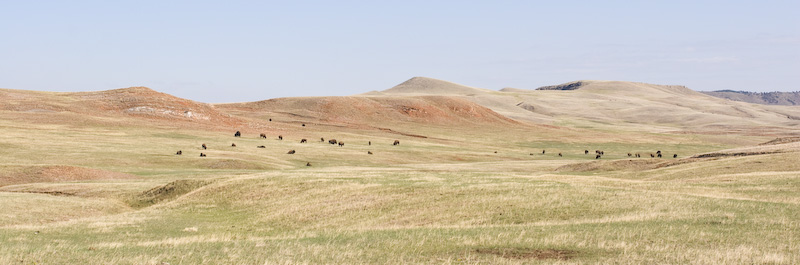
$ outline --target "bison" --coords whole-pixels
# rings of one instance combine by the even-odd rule
[[[546,151],[544,150],[542,150],[542,154],[545,154]]]
[[[207,149],[207,145],[205,144],[203,144],[201,145],[202,149],[206,150]]]
[[[202,153],[200,153],[200,157],[206,157],[206,154]]]
[[[673,154],[673,158],[677,158],[677,154]]]
[[[558,153],[558,156],[561,157],[562,157],[562,153]]]
[[[585,154],[588,154],[589,151],[587,150],[585,150]]]
[[[290,151],[286,153],[288,154],[294,154],[297,152],[294,150],[290,150]]]
[[[262,146],[257,146],[257,148],[265,148],[265,146],[261,145]]]
[[[399,145],[400,143],[400,141],[399,140],[395,140],[393,143],[393,145]]]
[[[278,140],[283,140],[283,139],[282,135],[279,135],[278,138]]]
[[[630,157],[633,155],[631,153],[627,153],[627,156]]]
[[[302,127],[305,127],[307,125],[304,123],[303,122]]]
[[[308,167],[312,166],[310,162],[307,162],[306,166]]]
[[[234,143],[232,143],[231,147],[236,147],[236,144]]]
[[[337,141],[335,139],[331,139],[327,141],[329,142],[328,143],[333,145],[337,144]]]
[[[267,138],[266,134],[262,133],[260,134],[260,138],[266,139]]]
[[[661,154],[661,151],[659,150],[655,153],[657,154]]]
[[[657,155],[658,158],[661,158],[662,156],[661,152],[660,154],[659,152]]]
[[[240,131],[236,131],[234,135],[236,137],[241,137],[241,135]]]
[[[307,139],[303,138],[305,139],[301,139],[300,143],[306,143],[307,141]]]
[[[374,154],[370,151],[366,152],[370,155]]]
[[[638,158],[642,156],[638,153],[636,153],[636,157]]]
[[[176,155],[182,155],[182,151],[180,150],[178,151],[177,151]]]
[[[372,146],[371,145],[371,141],[368,141],[368,145]]]
[[[344,142],[338,142],[338,144],[341,148],[344,144]]]
[[[653,158],[655,157],[654,154],[651,153],[650,155],[652,159]]]
[[[595,159],[600,159],[601,157],[601,155],[599,154],[597,154]]]
[[[325,139],[321,137],[320,140],[321,142],[325,142]]]

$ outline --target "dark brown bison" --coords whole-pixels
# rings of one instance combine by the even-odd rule
[[[542,154],[545,154],[546,150],[542,150]]]
[[[655,153],[657,154],[661,154],[661,151],[659,150]]]
[[[677,154],[673,154],[673,158],[677,158]]]
[[[283,140],[283,139],[282,135],[279,135],[278,138],[278,140]]]
[[[234,135],[236,137],[241,137],[241,135],[240,131],[236,131]]]
[[[231,147],[236,147],[236,144],[234,143],[232,143]]]
[[[262,146],[257,146],[257,148],[265,148],[265,146],[261,145]]]
[[[662,156],[661,152],[660,154],[659,152],[657,155],[658,158],[661,158]]]
[[[307,139],[303,138],[305,139],[301,139],[300,143],[306,143],[307,141]]]
[[[207,145],[205,144],[203,144],[201,145],[202,149],[206,150],[207,149]]]
[[[302,127],[305,127],[307,125],[304,123],[303,122]]]
[[[329,142],[328,143],[333,145],[337,144],[337,141],[335,139],[331,139],[327,141]]]
[[[269,121],[271,122],[272,120],[270,117]]]
[[[182,155],[182,151],[180,150],[178,151],[177,151],[176,155]]]
[[[587,150],[585,150],[585,154],[588,154],[589,151]]]
[[[494,151],[495,154],[499,152],[495,151]]]
[[[372,146],[371,145],[371,141],[368,141],[368,145]]]
[[[294,150],[290,150],[290,151],[286,153],[288,154],[294,154],[297,152]]]
[[[562,153],[558,153],[558,156],[561,157],[562,157]]]
[[[598,153],[596,156],[596,159],[600,159],[601,157],[600,153],[599,155]]]
[[[320,140],[321,142],[325,142],[325,139],[321,137]]]
[[[633,155],[631,153],[627,153],[627,156],[630,157]]]
[[[341,148],[344,144],[344,142],[338,142],[338,144]]]
[[[651,153],[650,155],[652,159],[653,157],[654,159],[655,155]]]
[[[312,166],[310,162],[307,162],[306,166],[308,167]]]
[[[528,155],[532,155],[531,156],[535,154],[531,153]]]
[[[200,153],[200,157],[206,157],[206,154],[202,153]]]
[[[638,158],[642,156],[638,153],[636,153],[636,157]]]
[[[400,143],[400,141],[399,140],[395,140],[393,143],[393,145],[399,145]]]
[[[370,155],[374,154],[370,151],[366,152]]]
[[[266,139],[267,138],[266,134],[262,133],[260,134],[260,138]]]

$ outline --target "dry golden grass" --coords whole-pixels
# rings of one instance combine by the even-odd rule
[[[746,133],[724,136],[691,133],[695,128],[669,124],[659,128],[682,128],[680,133],[653,132],[649,125],[624,123],[624,114],[601,125],[587,116],[559,125],[510,122],[487,109],[478,109],[461,98],[381,96],[274,100],[267,102],[210,106],[160,97],[168,103],[149,107],[202,108],[232,122],[226,126],[177,118],[106,111],[82,112],[69,101],[86,95],[2,91],[0,98],[13,101],[0,110],[0,194],[0,264],[196,264],[200,263],[269,264],[435,263],[450,264],[791,264],[800,259],[800,165],[800,147],[795,143],[746,147],[770,140],[770,136]],[[133,102],[130,108],[159,101],[137,98],[148,90],[134,89],[95,94]],[[649,152],[679,153],[679,158],[627,158],[627,152]],[[12,106],[27,106],[35,99],[54,112],[28,112]],[[615,92],[599,86],[588,91],[614,98]],[[318,141],[322,137],[346,142],[342,148]],[[405,113],[402,106],[428,111],[428,116]],[[693,154],[747,154],[691,158]],[[674,87],[665,87],[666,93],[690,93]],[[607,153],[598,161],[593,158],[594,149]],[[325,103],[340,107],[309,107],[304,105]],[[739,122],[733,127],[770,121]],[[649,93],[647,99],[672,98]],[[543,96],[543,102],[564,95]],[[232,137],[235,130],[244,132],[241,138]],[[267,140],[258,138],[259,132],[268,134]],[[344,118],[333,118],[337,110]],[[775,123],[778,132],[784,124]]]

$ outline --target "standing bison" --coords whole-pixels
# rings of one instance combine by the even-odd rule
[[[328,140],[328,143],[333,145],[337,144],[337,140],[333,139],[329,139],[331,140]]]
[[[207,149],[207,145],[206,144],[202,144],[201,146],[203,150],[206,150]]]
[[[400,141],[399,140],[395,140],[393,143],[393,145],[399,145],[400,143]]]
[[[267,138],[266,134],[262,133],[258,136],[261,138],[266,139]]]
[[[297,152],[294,150],[290,150],[290,151],[286,153],[288,154],[294,154]]]
[[[240,131],[236,131],[234,135],[236,137],[241,137],[241,135]]]
[[[178,151],[177,151],[176,155],[182,155],[182,151],[180,150]]]
[[[307,141],[307,139],[301,139],[300,143],[306,143]]]

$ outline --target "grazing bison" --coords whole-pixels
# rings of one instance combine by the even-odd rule
[[[308,167],[312,166],[310,162],[307,162],[306,166]]]
[[[558,153],[558,156],[561,157],[562,157],[562,153]]]
[[[366,152],[370,155],[374,154],[370,151]]]
[[[600,155],[604,155],[604,151],[600,151],[599,155],[600,153]]]
[[[290,151],[286,153],[288,154],[295,154],[296,151],[294,150],[290,150]]]
[[[638,158],[641,157],[639,153],[636,153],[636,157]]]
[[[499,152],[495,151],[494,151],[495,154]]]
[[[283,139],[282,135],[279,135],[278,138],[278,140],[283,140]]]
[[[677,158],[677,154],[673,154],[673,158]]]
[[[261,145],[262,146],[257,146],[257,148],[265,148],[265,146]]]
[[[325,142],[325,139],[321,137],[320,140],[321,142]]]
[[[236,147],[236,144],[234,143],[232,143],[231,147]]]
[[[341,148],[344,144],[344,142],[338,142],[338,144]]]
[[[201,145],[202,149],[206,150],[207,149],[207,145],[205,144],[203,144]]]
[[[307,125],[304,123],[301,125],[304,127]]]
[[[531,153],[528,155],[532,155],[531,156],[535,154]]]
[[[601,155],[599,154],[597,154],[595,159],[600,159],[601,157]]]
[[[241,135],[240,131],[236,131],[234,135],[236,137],[241,137]]]
[[[545,150],[542,150],[542,154],[545,154]]]
[[[182,155],[182,151],[180,150],[178,151],[177,151],[176,155]]]
[[[399,140],[395,140],[393,143],[393,145],[399,145],[400,143],[400,141]]]
[[[662,156],[661,152],[660,154],[659,152],[657,155],[658,158],[661,158]]]
[[[327,141],[329,142],[328,143],[333,145],[337,144],[337,141],[335,139],[331,139]]]
[[[627,156],[630,157],[633,155],[631,153],[627,153]]]
[[[300,143],[306,143],[307,141],[307,139],[303,138],[305,139],[301,139]]]
[[[202,153],[200,153],[200,157],[206,157],[206,154]]]
[[[270,117],[269,121],[271,122],[272,120]]]
[[[587,150],[585,150],[585,154],[588,154],[589,151]]]
[[[657,154],[661,154],[661,151],[659,150],[655,153]]]
[[[655,157],[654,154],[651,153],[650,155],[652,159],[653,158]]]
[[[260,134],[260,138],[266,139],[267,138],[266,134],[262,133]]]
[[[371,145],[371,141],[368,141],[368,145],[372,146]]]

